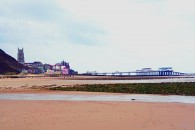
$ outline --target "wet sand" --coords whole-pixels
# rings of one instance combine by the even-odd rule
[[[4,100],[0,100],[0,129],[5,130],[55,130],[53,129],[60,130],[131,130],[129,129],[136,130],[194,130],[195,126],[195,104],[169,103],[153,103],[131,102],[127,102],[83,101],[36,101]],[[60,80],[53,78],[25,78],[23,79],[0,79],[0,93],[35,93],[60,94],[93,95],[102,95],[103,93],[72,92],[67,92],[39,90],[30,89],[31,86],[36,85],[40,86],[43,85],[49,85],[53,84],[60,85],[67,85],[68,81]],[[110,95],[118,95],[116,94],[107,94]],[[70,86],[73,82],[75,81],[70,82]]]
[[[80,102],[58,101],[12,101],[0,100],[0,129],[5,130],[44,130],[42,129],[49,130],[89,130],[131,130],[129,129],[136,130],[194,130],[195,126],[195,105],[184,104],[164,103],[143,103],[113,102]]]

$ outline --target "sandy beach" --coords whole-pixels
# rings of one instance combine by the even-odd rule
[[[195,104],[171,103],[155,103],[131,102],[119,102],[111,101],[107,102],[103,101],[43,101],[33,100],[29,101],[19,100],[0,100],[0,129],[5,130],[44,130],[42,129],[52,130],[56,129],[57,130],[102,130],[130,130],[128,129],[137,130],[194,130],[195,126]],[[102,93],[74,92],[49,91],[43,90],[36,90],[30,89],[31,86],[36,85],[40,86],[43,85],[49,85],[53,84],[60,85],[68,85],[64,81],[51,78],[28,78],[24,79],[0,79],[0,94],[11,93],[29,93],[58,94],[91,95],[101,95]],[[107,94],[110,95],[118,95],[116,94]]]
[[[60,130],[92,130],[119,130],[117,129],[126,130],[132,129],[137,130],[194,130],[195,126],[195,105],[180,104],[168,103],[137,103],[115,102],[77,102],[55,101],[8,101],[0,101],[0,126],[2,130],[44,130],[42,129],[53,130],[55,129]]]

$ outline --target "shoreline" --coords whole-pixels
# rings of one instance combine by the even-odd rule
[[[150,103],[167,103],[190,104],[195,105],[195,97],[193,96],[178,96],[174,95],[168,96],[156,95],[136,94],[109,94],[111,95],[107,94],[98,93],[94,94],[90,93],[76,93],[72,92],[74,93],[4,93],[0,94],[0,100],[15,101],[71,101],[78,102],[76,101],[86,102],[84,101],[88,102],[92,101],[93,102],[127,102],[131,103],[135,102]]]

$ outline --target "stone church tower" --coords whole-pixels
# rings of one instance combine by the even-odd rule
[[[24,57],[24,52],[23,48],[21,49],[18,48],[17,61],[22,64],[26,63],[25,62]]]

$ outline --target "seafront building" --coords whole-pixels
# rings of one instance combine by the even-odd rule
[[[36,62],[28,63],[23,64],[29,68],[27,71],[28,73],[35,74],[39,74],[44,73],[50,75],[54,75],[52,74],[58,75],[63,74],[61,75],[66,75],[70,74],[70,67],[69,63],[68,63],[64,61],[60,62],[62,63],[56,63],[55,65],[45,64],[41,63],[43,62],[37,61]]]
[[[52,65],[47,64],[43,64],[43,63],[39,61],[34,61],[36,62],[28,63],[23,64],[29,68],[27,71],[29,72],[27,73],[36,74],[44,73],[48,70],[46,69],[51,69],[52,67]]]
[[[136,73],[137,76],[171,76],[184,75],[184,73],[176,72],[171,68],[173,67],[162,67],[157,70],[153,70],[150,68],[144,68],[140,70],[137,70]]]
[[[66,75],[70,74],[70,67],[69,63],[68,63],[64,61],[60,62],[62,63],[56,63],[56,64],[52,66],[52,69],[48,69],[46,73],[46,74],[51,75],[58,75],[63,74],[61,75]]]

